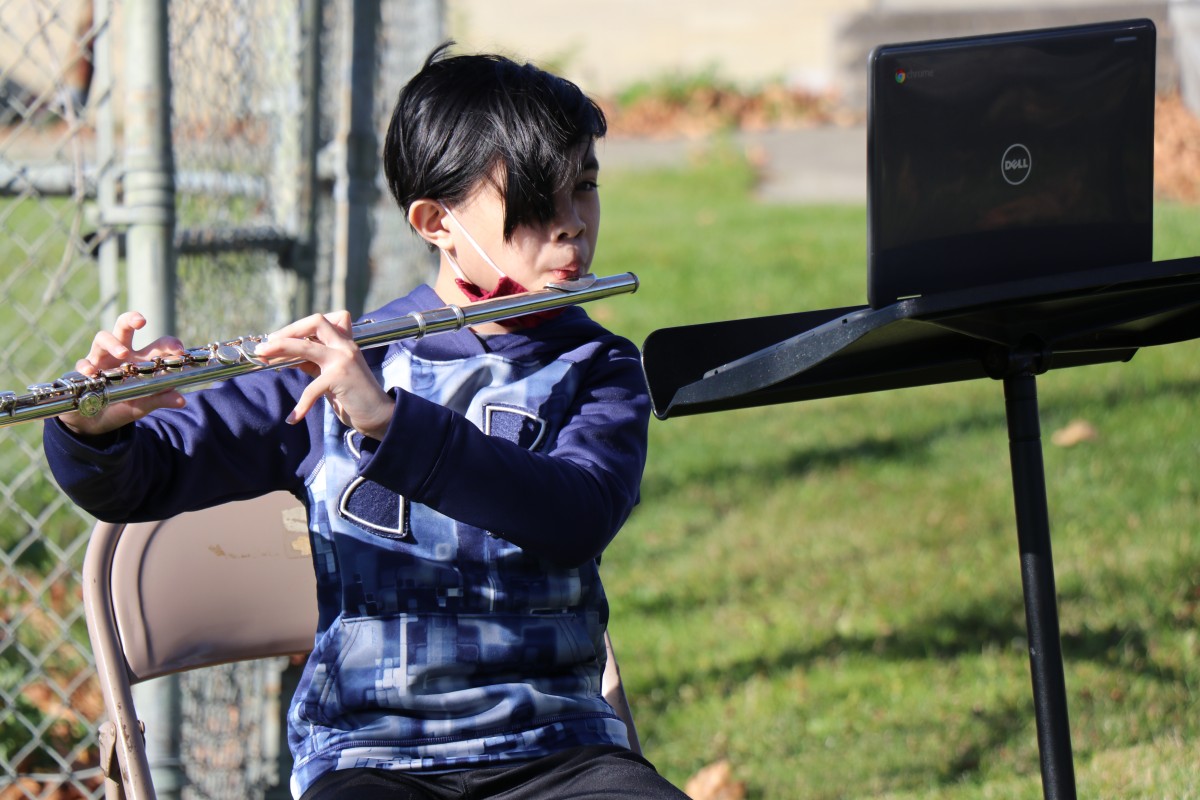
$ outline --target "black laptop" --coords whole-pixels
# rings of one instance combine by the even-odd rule
[[[1127,21],[877,47],[871,54],[868,135],[868,303],[877,309],[903,298],[1152,260],[1153,133],[1156,30],[1149,20]]]

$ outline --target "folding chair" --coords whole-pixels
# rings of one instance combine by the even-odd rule
[[[100,729],[100,759],[107,800],[155,800],[142,727],[133,704],[132,685],[168,674],[240,660],[307,653],[311,649],[317,621],[314,580],[304,509],[290,494],[280,492],[251,500],[235,502],[161,521],[126,525],[101,522],[94,527],[85,556],[83,597],[88,629],[108,720]],[[610,642],[606,639],[608,663],[602,692],[628,727],[632,748],[641,751]]]

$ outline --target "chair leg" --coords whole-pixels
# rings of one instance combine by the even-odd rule
[[[99,765],[104,778],[104,794],[105,800],[127,800],[121,767],[117,754],[116,739],[116,726],[110,721],[104,721],[99,728]],[[145,732],[144,725],[139,719],[139,729],[143,737]]]

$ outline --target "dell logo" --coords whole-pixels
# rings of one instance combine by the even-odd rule
[[[1031,172],[1032,161],[1028,148],[1021,144],[1013,144],[1006,149],[1001,160],[1001,169],[1004,180],[1008,183],[1015,186],[1024,183],[1028,178]]]

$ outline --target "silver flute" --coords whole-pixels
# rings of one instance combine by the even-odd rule
[[[73,411],[93,417],[110,404],[149,396],[165,391],[219,381],[254,371],[291,367],[303,362],[298,359],[268,363],[256,355],[256,347],[266,341],[266,334],[245,336],[141,362],[128,362],[91,376],[71,371],[54,382],[31,385],[24,395],[9,391],[0,392],[0,427],[57,416]],[[632,272],[603,277],[588,275],[576,280],[550,283],[544,289],[457,306],[453,304],[382,321],[365,320],[353,326],[351,337],[360,349],[373,348],[404,339],[418,339],[427,335],[457,331],[469,326],[519,317],[636,291],[640,283]]]

